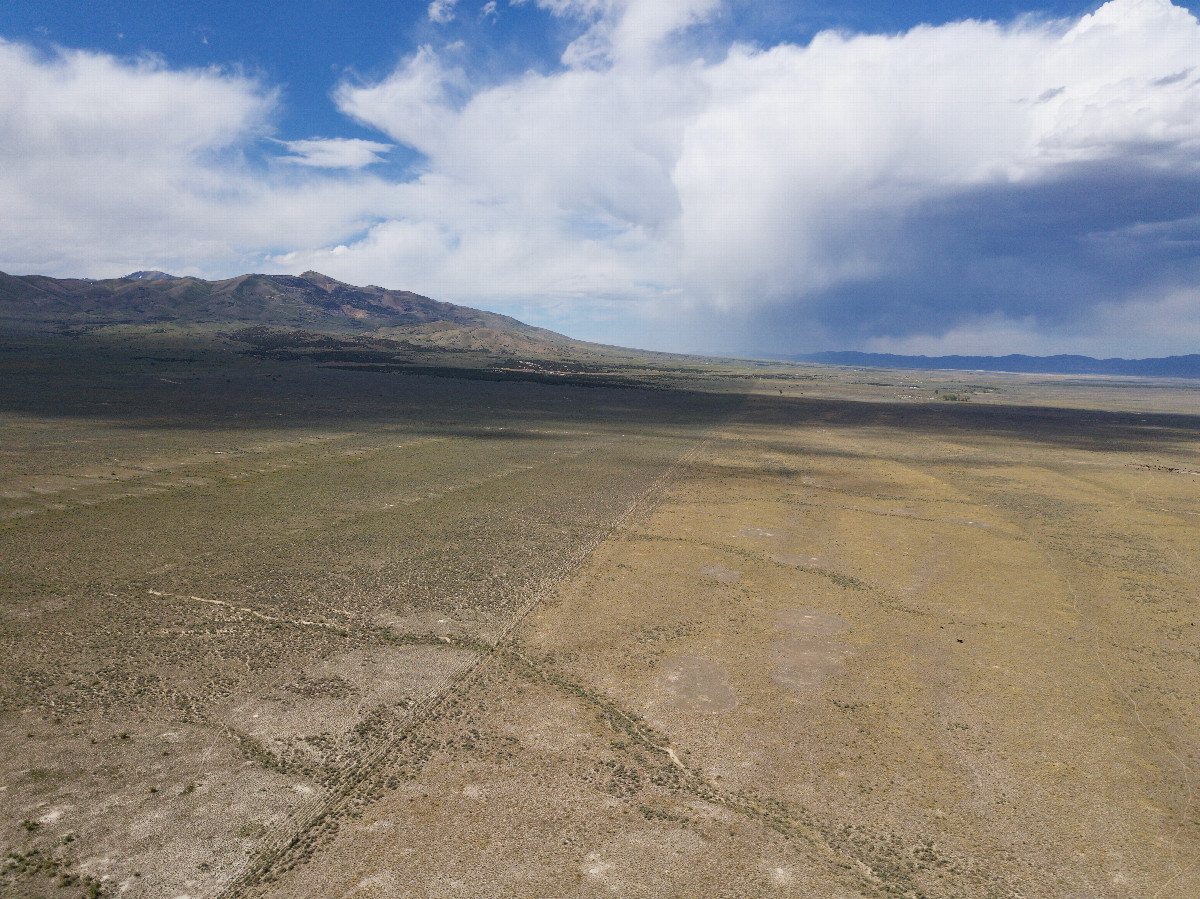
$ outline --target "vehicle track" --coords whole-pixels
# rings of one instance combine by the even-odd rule
[[[491,640],[418,696],[384,739],[357,764],[343,773],[328,790],[315,796],[293,811],[289,821],[262,839],[255,853],[238,866],[223,887],[215,894],[218,899],[233,899],[261,882],[292,855],[299,855],[307,836],[317,836],[339,817],[367,801],[364,788],[385,773],[388,766],[404,754],[407,738],[415,729],[433,716],[456,688],[461,686],[479,666],[506,644],[511,634],[563,578],[582,565],[612,533],[652,504],[664,486],[690,465],[729,420],[739,413],[736,409],[732,416],[714,425],[689,449],[639,493],[625,509],[597,531],[574,555],[547,574],[529,591],[527,601],[517,608]]]

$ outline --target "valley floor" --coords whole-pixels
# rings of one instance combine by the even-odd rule
[[[695,896],[1162,897],[1200,894],[1200,599],[1200,423],[1178,391],[992,379],[974,402],[944,402],[828,369],[655,391],[337,371],[224,356],[83,362],[69,354],[50,372],[35,358],[11,357],[0,430],[0,839],[3,895],[254,896]]]

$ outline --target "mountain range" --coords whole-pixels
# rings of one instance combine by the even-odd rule
[[[214,282],[149,270],[114,279],[59,279],[38,275],[14,276],[0,272],[0,327],[68,330],[120,326],[237,326],[254,329],[253,340],[261,344],[263,328],[401,341],[414,348],[556,357],[636,352],[582,342],[504,315],[439,301],[408,291],[351,285],[311,270],[298,276],[249,274]],[[840,351],[774,357],[788,361],[877,368],[1200,378],[1200,354],[1143,359],[1097,358],[1079,355],[919,356]]]
[[[300,330],[348,336],[369,334],[374,337],[398,339],[440,349],[560,355],[565,349],[597,348],[507,316],[439,301],[408,291],[353,286],[311,270],[298,276],[250,274],[216,282],[153,271],[140,271],[116,280],[60,279],[37,275],[17,276],[0,273],[0,327],[73,329],[112,326],[183,325],[235,325]]]
[[[1018,354],[999,356],[976,356],[960,355],[938,356],[915,356],[844,351],[836,351],[782,357],[794,361],[860,367],[921,370],[954,370],[1054,374],[1146,376],[1156,377],[1200,378],[1200,354],[1195,354],[1143,359],[1108,358],[1101,359],[1079,355],[1034,356]]]

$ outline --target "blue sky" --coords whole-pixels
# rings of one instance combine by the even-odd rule
[[[100,3],[6,0],[0,4],[0,37],[48,50],[58,47],[96,50],[121,56],[159,55],[172,67],[233,67],[254,74],[283,90],[283,102],[275,122],[281,138],[303,139],[318,135],[378,139],[379,134],[344,117],[330,99],[330,91],[344,79],[380,79],[423,45],[468,44],[459,58],[479,81],[493,83],[532,68],[545,72],[560,70],[563,51],[577,31],[531,1],[516,5],[500,0],[493,15],[481,13],[485,2],[461,0],[447,7],[453,18],[443,22],[431,20],[427,0],[350,3],[302,0],[285,5],[217,0],[151,4],[122,0]],[[887,4],[875,2],[776,3],[741,0],[726,5],[692,36],[691,49],[710,56],[721,55],[733,40],[767,47],[783,42],[807,43],[820,30],[835,29],[868,32],[898,32],[923,24],[937,24],[973,18],[1010,21],[1020,16],[1062,17],[1091,12],[1096,3],[1064,2],[1044,4],[966,1]]]
[[[439,0],[399,3],[0,3],[0,200],[10,212],[0,224],[0,270],[111,277],[141,267],[220,278],[250,270],[292,272],[313,268],[354,283],[375,283],[508,312],[579,337],[664,349],[743,353],[855,348],[903,352],[1078,352],[1131,355],[1200,351],[1200,29],[1188,6],[1163,0],[1116,0],[1110,3],[755,3],[742,0]]]

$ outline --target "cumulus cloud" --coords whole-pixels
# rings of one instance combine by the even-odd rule
[[[381,161],[381,155],[391,149],[391,145],[383,143],[359,139],[332,138],[300,140],[283,142],[291,155],[282,157],[282,161],[311,167],[357,169]]]
[[[122,60],[103,54],[66,51],[44,56],[18,44],[0,41],[0,203],[6,212],[0,219],[1,268],[8,271],[113,276],[145,265],[177,272],[230,273],[262,263],[265,252],[277,247],[324,245],[365,227],[372,217],[386,212],[387,186],[365,176],[349,182],[312,173],[299,180],[286,170],[276,175],[251,166],[246,155],[269,134],[279,99],[275,90],[242,74],[208,69],[176,71],[156,59]]]
[[[1034,350],[1112,348],[1111,331],[1119,327],[1138,350],[1183,351],[1196,336],[1200,312],[1200,24],[1167,0],[1113,0],[1079,20],[951,23],[890,35],[822,33],[806,45],[732,46],[717,60],[689,59],[683,32],[714,19],[718,0],[531,0],[574,31],[558,68],[479,85],[435,47],[424,46],[383,79],[338,85],[332,97],[346,116],[421,154],[405,181],[385,181],[364,169],[390,145],[371,141],[289,142],[293,165],[256,172],[241,155],[268,131],[276,96],[267,86],[233,73],[169,70],[159,63],[76,53],[41,59],[15,44],[0,44],[0,79],[21,88],[0,96],[0,194],[6,205],[5,262],[100,257],[115,220],[160,253],[164,230],[208,272],[252,259],[282,269],[318,268],[345,279],[407,287],[443,298],[517,311],[590,337],[680,349],[785,352],[830,347]],[[1130,326],[1156,314],[1176,321],[1176,327]],[[170,267],[153,254],[137,267]],[[340,161],[337,178],[319,171]],[[303,207],[310,221],[289,219]]]
[[[812,335],[849,342],[941,329],[989,315],[1032,317],[1043,329],[1085,327],[1088,306],[1198,277],[1192,259],[1161,260],[1163,243],[1122,239],[1120,231],[1161,215],[1178,222],[1199,214],[1197,174],[1200,143],[1200,89],[1186,73],[1200,48],[1200,29],[1190,13],[1163,0],[1117,0],[1076,21],[961,22],[893,35],[820,34],[807,46],[735,47],[713,64],[656,60],[652,49],[713,11],[710,3],[624,5],[600,0],[541,0],[554,14],[583,21],[586,29],[564,57],[569,69],[466,93],[428,47],[380,84],[342,90],[346,112],[417,149],[460,196],[509,210],[515,225],[556,223],[554,238],[603,235],[602,267],[632,276],[624,286],[607,279],[601,295],[657,293],[658,305],[641,311],[673,317],[681,305],[714,320],[714,333],[745,325],[747,341],[782,351]],[[523,285],[528,292],[566,293],[536,266]],[[756,335],[746,315],[757,308],[778,326]],[[636,258],[652,268],[620,266]]]
[[[959,227],[991,227],[972,197],[1002,216],[1004,199],[1075,177],[1082,167],[1106,160],[1129,160],[1130,167],[1190,165],[1200,134],[1199,91],[1151,89],[1150,81],[1176,68],[1200,46],[1195,20],[1167,3],[1118,1],[1075,24],[1021,24],[1008,28],[977,22],[918,29],[896,37],[820,35],[806,48],[783,46],[765,52],[737,49],[706,73],[711,100],[688,126],[673,178],[683,206],[684,267],[696,290],[708,285],[718,303],[739,303],[747,290],[759,298],[816,297],[840,285],[895,279],[927,256],[926,250],[949,215]],[[1078,198],[1052,196],[1066,217]],[[1074,223],[1065,220],[1057,236],[1066,236]],[[1028,209],[1034,223],[1042,213]]]

